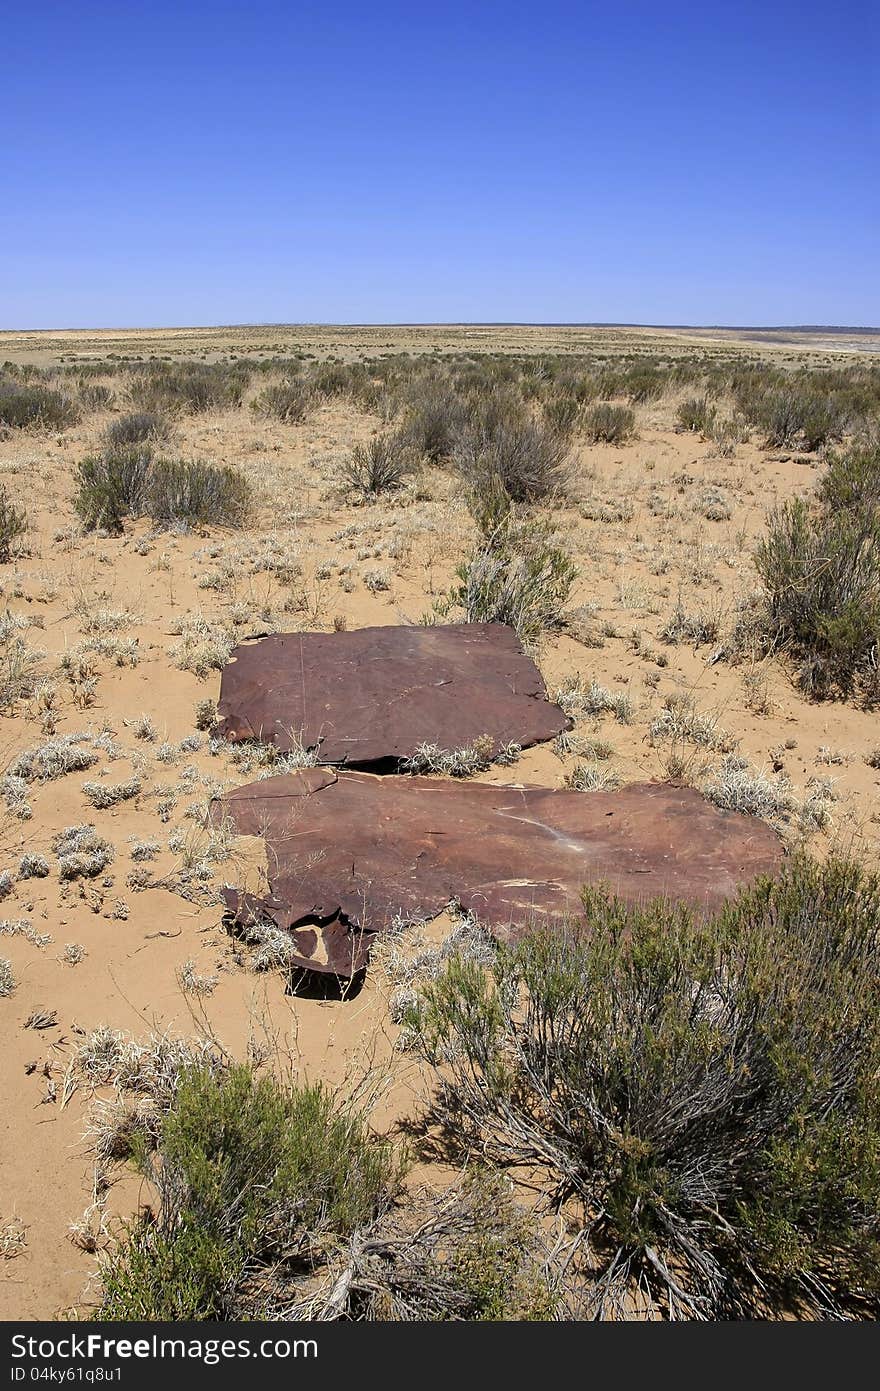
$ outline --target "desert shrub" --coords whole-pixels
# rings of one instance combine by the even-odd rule
[[[154,1151],[144,1133],[133,1135],[132,1159],[159,1196],[156,1219],[132,1224],[106,1259],[103,1271],[104,1297],[98,1317],[113,1320],[204,1320],[236,1317],[244,1275],[286,1263],[293,1268],[315,1258],[321,1247],[338,1245],[371,1221],[388,1202],[401,1170],[389,1146],[371,1137],[359,1113],[344,1109],[321,1084],[285,1088],[269,1076],[258,1080],[249,1067],[235,1065],[219,1076],[210,1065],[183,1070],[168,1112],[163,1117]]]
[[[134,375],[129,387],[131,399],[140,410],[161,413],[196,413],[239,405],[251,372],[244,363],[165,363],[151,364]]]
[[[837,692],[845,696],[859,690],[868,697],[876,693],[876,656],[880,639],[880,512],[870,508],[813,509],[801,498],[783,504],[770,514],[767,533],[756,550],[756,565],[768,597],[770,629],[775,640],[787,643],[800,662],[799,682],[808,695],[825,696]]]
[[[709,402],[708,397],[704,396],[689,398],[678,407],[676,414],[676,421],[682,429],[705,436],[709,435],[713,427],[716,415],[716,407]]]
[[[828,467],[818,486],[817,494],[821,502],[835,514],[844,509],[871,510],[880,507],[880,445],[875,441],[858,441],[842,452],[829,454]]]
[[[453,447],[451,461],[468,486],[475,492],[483,492],[497,482],[514,503],[532,503],[546,501],[564,491],[566,486],[569,445],[565,434],[540,421],[510,415],[495,418],[487,413],[475,419],[457,435]]]
[[[583,416],[583,400],[575,394],[558,391],[543,404],[543,418],[548,429],[559,438],[569,438],[577,432]]]
[[[238,470],[228,465],[219,466],[197,461],[160,459],[153,464],[147,481],[145,509],[152,520],[162,526],[192,523],[237,527],[244,525],[250,512],[252,496],[249,483]]]
[[[120,417],[108,425],[105,435],[108,446],[112,450],[121,446],[139,445],[167,439],[170,433],[168,425],[163,417],[153,412],[134,412]]]
[[[584,417],[583,432],[587,440],[592,443],[603,442],[617,444],[625,442],[633,433],[635,425],[635,415],[631,409],[604,402],[596,405],[589,410]]]
[[[142,515],[146,507],[147,485],[153,462],[153,449],[149,443],[117,445],[109,447],[100,454],[86,457],[77,466],[78,491],[75,500],[75,508],[86,529],[100,528],[117,533],[122,532],[125,517]]]
[[[729,418],[715,418],[710,429],[710,434],[718,452],[722,457],[729,458],[734,456],[737,446],[747,441],[750,433],[748,423],[740,416],[736,414]]]
[[[328,361],[317,365],[312,369],[310,380],[312,388],[317,395],[329,398],[338,397],[352,394],[355,384],[361,380],[363,369],[360,364],[346,364],[342,362]]]
[[[4,488],[0,485],[0,564],[11,560],[17,541],[27,532],[27,516],[23,509],[19,509],[9,498]]]
[[[846,415],[841,405],[829,396],[820,393],[812,383],[802,381],[776,389],[770,389],[745,401],[747,416],[764,431],[766,447],[802,447],[811,451],[841,437],[847,424]]]
[[[274,418],[285,424],[296,424],[302,422],[313,402],[314,394],[309,384],[296,378],[268,386],[253,400],[251,410],[257,415]]]
[[[629,397],[630,401],[638,404],[657,399],[662,396],[668,385],[668,376],[663,370],[654,365],[645,364],[631,367],[623,374],[620,384],[620,390]]]
[[[799,856],[784,868],[778,881],[761,880],[706,922],[667,902],[630,907],[601,889],[585,890],[583,920],[534,931],[515,947],[501,947],[491,970],[454,957],[439,976],[421,985],[406,1022],[425,1060],[439,1069],[431,1114],[452,1153],[544,1173],[545,1191],[579,1210],[590,1259],[582,1272],[584,1312],[590,1317],[626,1316],[635,1296],[670,1317],[741,1318],[798,1310],[821,1316],[877,1315],[880,1304],[880,982],[875,965],[880,938],[880,887],[877,878],[842,860],[819,865]]]
[[[802,402],[797,394],[790,389],[767,394],[760,403],[758,410],[759,423],[763,426],[765,433],[765,445],[772,447],[793,447],[799,440],[804,412]]]
[[[413,469],[414,463],[407,439],[399,433],[387,433],[373,436],[367,443],[356,445],[342,467],[341,475],[343,484],[357,496],[365,500],[399,489]]]
[[[405,398],[406,414],[405,432],[414,450],[428,462],[438,464],[450,457],[456,437],[466,422],[466,409],[463,401],[448,384],[429,379],[414,384]]]
[[[454,609],[463,610],[467,622],[498,622],[511,625],[523,641],[534,642],[543,630],[558,628],[563,620],[563,611],[577,573],[576,566],[555,540],[551,525],[544,521],[522,521],[511,510],[490,532],[484,533],[473,554],[456,569],[457,582],[438,607],[442,617]]]
[[[96,411],[109,409],[114,405],[116,398],[114,391],[104,384],[85,381],[80,381],[78,388],[78,396],[81,406],[88,411]]]
[[[43,385],[10,379],[0,376],[0,426],[20,428],[64,429],[78,420],[79,412],[75,401],[64,393]]]

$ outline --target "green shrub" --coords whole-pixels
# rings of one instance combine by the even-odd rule
[[[304,420],[314,398],[314,394],[310,386],[302,381],[294,379],[268,386],[252,401],[252,410],[256,415],[275,418],[285,424],[297,424]]]
[[[130,396],[140,410],[159,413],[196,413],[239,405],[251,373],[246,365],[237,363],[163,363],[152,363],[147,369],[138,371],[130,383]]]
[[[0,377],[0,426],[23,428],[63,429],[79,420],[79,411],[74,400],[61,392],[44,386],[12,380]]]
[[[107,427],[106,434],[107,444],[111,449],[163,440],[168,438],[170,431],[167,423],[161,416],[151,412],[138,412],[121,416]]]
[[[161,526],[171,526],[182,523],[194,523],[236,527],[242,526],[249,516],[252,500],[250,485],[239,471],[228,465],[219,466],[197,461],[159,459],[153,464],[147,484],[146,510],[151,519]]]
[[[860,690],[869,698],[877,697],[877,653],[880,640],[880,514],[876,509],[844,508],[834,511],[812,508],[801,498],[783,504],[770,514],[767,534],[756,550],[756,564],[768,597],[770,631],[774,641],[787,644],[800,663],[799,683],[809,695],[826,696],[836,692],[846,696]]]
[[[148,443],[108,447],[102,454],[87,457],[77,465],[78,489],[74,507],[87,530],[100,528],[120,534],[125,517],[143,515],[146,507],[147,483],[153,463],[153,448]]]
[[[8,496],[4,488],[0,487],[0,563],[5,563],[11,559],[16,542],[27,532],[27,516],[25,512],[15,506]]]
[[[463,400],[444,382],[430,379],[412,386],[406,398],[406,433],[417,453],[430,463],[440,464],[450,457],[456,437],[466,422],[466,412]]]
[[[843,452],[829,455],[827,471],[820,482],[817,493],[822,503],[834,513],[846,509],[875,510],[880,506],[880,444],[873,441],[859,441]]]
[[[544,422],[549,431],[561,439],[569,438],[576,433],[580,426],[583,414],[583,401],[575,393],[558,392],[545,402],[543,409]]]
[[[94,383],[86,381],[79,383],[78,392],[79,401],[84,409],[90,411],[97,411],[110,409],[115,402],[116,398],[114,391],[102,383]]]
[[[625,442],[633,433],[635,425],[635,415],[631,409],[604,402],[593,406],[585,415],[583,431],[587,440],[592,443],[603,442],[617,444]]]
[[[241,526],[247,518],[251,503],[251,490],[243,476],[231,466],[216,466],[197,461],[155,459],[151,444],[109,447],[100,455],[87,457],[78,466],[79,490],[74,504],[86,529],[103,528],[116,533],[121,533],[125,518],[148,516],[161,527],[189,523]]]
[[[524,642],[534,642],[543,630],[559,628],[564,620],[564,609],[577,573],[576,566],[556,542],[551,525],[544,521],[522,521],[511,510],[504,515],[503,504],[494,511],[496,523],[491,531],[486,532],[470,557],[456,569],[457,583],[437,608],[442,617],[454,609],[462,610],[468,623],[499,622],[513,627]]]
[[[356,445],[342,468],[342,480],[345,486],[363,499],[369,499],[400,488],[408,475],[413,471],[413,458],[407,439],[399,434],[374,435],[366,445],[360,444]]]
[[[566,435],[540,421],[503,414],[499,418],[487,412],[460,432],[453,445],[452,456],[453,465],[473,492],[482,492],[498,483],[514,503],[545,502],[564,491],[567,483],[569,447]]]
[[[802,447],[808,450],[816,450],[828,442],[841,437],[846,423],[845,415],[840,405],[818,391],[814,382],[796,382],[792,385],[768,391],[749,402],[749,416],[764,430],[766,447]]]
[[[714,424],[716,413],[716,407],[709,402],[708,397],[704,396],[690,398],[677,407],[676,418],[679,425],[684,430],[706,436],[710,434]]]
[[[249,1067],[236,1066],[219,1076],[211,1067],[195,1067],[183,1072],[170,1109],[162,1121],[155,1153],[143,1131],[130,1137],[134,1162],[159,1196],[156,1218],[131,1224],[103,1266],[104,1298],[97,1317],[109,1320],[202,1320],[235,1318],[240,1309],[246,1277],[286,1264],[294,1269],[347,1240],[386,1206],[400,1176],[400,1165],[388,1145],[372,1138],[358,1113],[341,1108],[322,1084],[285,1088],[268,1076],[258,1080]]]
[[[588,1317],[630,1316],[635,1297],[671,1317],[742,1318],[797,1311],[823,1316],[878,1315],[880,1302],[880,885],[877,878],[842,860],[820,865],[799,857],[785,867],[778,882],[762,880],[706,922],[665,901],[631,908],[602,890],[584,891],[584,920],[534,931],[515,947],[501,948],[492,971],[454,957],[438,977],[421,986],[404,1020],[425,1060],[439,1069],[430,1118],[456,1155],[478,1154],[482,1162],[544,1172],[546,1193],[579,1208],[590,1259],[582,1271],[584,1311]]]

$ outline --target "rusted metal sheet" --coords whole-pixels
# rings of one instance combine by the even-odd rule
[[[535,665],[523,651],[513,629],[501,624],[455,624],[429,627],[417,626],[370,627],[350,632],[281,634],[237,646],[222,673],[216,732],[232,740],[259,739],[283,750],[298,746],[318,750],[318,762],[362,767],[404,761],[424,742],[454,751],[487,734],[498,747],[513,741],[525,747],[551,738],[571,725],[561,710],[547,699],[545,685]]]
[[[602,882],[627,901],[641,901],[661,895],[687,902],[701,912],[713,909],[758,875],[777,872],[782,856],[781,842],[768,825],[754,818],[717,809],[693,789],[672,784],[640,784],[609,793],[467,783],[431,778],[384,778],[345,770],[311,769],[238,787],[212,806],[212,816],[231,816],[239,833],[265,838],[271,891],[264,900],[226,890],[227,907],[238,917],[264,916],[291,932],[303,967],[347,976],[365,967],[372,940],[394,921],[432,917],[454,900],[485,923],[503,940],[512,940],[531,921],[577,912],[582,885]]]

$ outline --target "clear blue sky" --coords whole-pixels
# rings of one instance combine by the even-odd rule
[[[570,321],[880,325],[880,5],[877,0],[580,0],[405,0],[250,0],[37,1],[4,6],[2,29],[3,154],[0,163],[0,328],[239,323],[243,322]]]

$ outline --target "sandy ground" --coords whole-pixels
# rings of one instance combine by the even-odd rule
[[[358,998],[340,1002],[291,998],[277,975],[256,973],[222,926],[215,888],[242,875],[248,845],[231,846],[226,861],[207,864],[202,816],[211,793],[248,779],[226,752],[213,753],[195,725],[196,705],[219,692],[219,671],[198,675],[180,667],[181,626],[198,617],[230,634],[415,621],[446,588],[473,532],[454,480],[436,470],[382,506],[355,507],[341,500],[334,482],[339,462],[380,423],[346,406],[326,405],[295,428],[258,420],[246,409],[180,420],[174,435],[176,453],[239,465],[255,486],[260,512],[248,532],[156,536],[140,523],[119,539],[80,535],[72,504],[74,465],[97,441],[111,416],[95,414],[61,436],[14,433],[0,441],[0,481],[31,518],[27,553],[0,568],[0,596],[55,692],[0,716],[1,765],[63,733],[107,734],[93,768],[30,787],[31,819],[3,818],[3,866],[16,875],[22,854],[43,854],[53,867],[48,877],[14,881],[0,909],[4,921],[29,924],[30,932],[0,933],[0,956],[11,961],[17,987],[0,1005],[0,1222],[23,1223],[25,1249],[0,1264],[0,1317],[33,1319],[86,1309],[95,1297],[95,1256],[72,1241],[70,1230],[91,1200],[91,1162],[85,1136],[90,1098],[80,1089],[62,1106],[64,1070],[81,1034],[103,1024],[143,1037],[154,1030],[214,1036],[235,1056],[276,1052],[297,1072],[343,1084],[368,1074],[383,1078],[374,1121],[384,1127],[412,1111],[422,1083],[412,1061],[394,1050],[387,975],[378,964]],[[809,840],[819,854],[841,844],[875,859],[880,848],[879,773],[865,758],[880,742],[876,717],[842,703],[810,705],[796,692],[784,663],[709,662],[717,646],[669,645],[658,636],[679,600],[686,611],[717,615],[723,631],[755,583],[751,550],[773,502],[815,487],[817,459],[771,455],[751,443],[720,459],[709,442],[673,431],[675,402],[667,398],[638,410],[638,437],[623,447],[576,447],[573,497],[555,520],[580,569],[572,604],[583,606],[584,642],[568,634],[547,638],[536,655],[550,689],[576,674],[630,694],[637,713],[629,726],[605,714],[591,730],[614,747],[605,763],[623,782],[666,776],[671,747],[648,733],[667,696],[687,693],[758,769],[784,771],[800,803],[820,789],[826,812]],[[596,331],[497,328],[179,331],[169,334],[0,335],[0,359],[41,361],[116,351],[203,353],[289,351],[292,343],[319,356],[466,346],[516,351],[595,348]],[[89,821],[115,848],[113,863],[95,880],[60,882],[50,842],[61,829]],[[573,762],[546,746],[525,752],[514,769],[491,769],[484,779],[561,785]],[[85,781],[124,782],[137,775],[140,794],[110,810],[94,810],[82,789]],[[656,347],[656,332],[637,330],[603,339],[610,353]],[[687,746],[687,775],[699,783],[722,754]],[[110,1213],[131,1213],[143,1197],[132,1180],[112,1191]],[[216,982],[208,995],[185,990],[179,975],[187,963]],[[57,1025],[36,1031],[25,1023],[34,1010],[57,1011]],[[154,860],[132,858],[136,844],[157,841]],[[141,715],[153,721],[155,740],[137,737]],[[685,334],[663,340],[670,353],[690,347]],[[181,885],[180,873],[197,866],[209,877]],[[64,958],[69,943],[84,949],[77,965]],[[706,518],[720,494],[725,520]],[[142,887],[144,876],[170,885]]]

